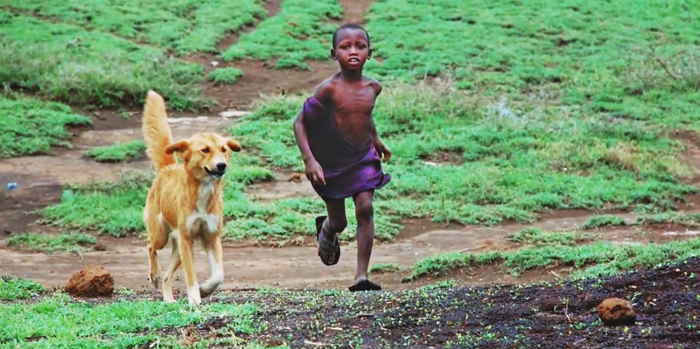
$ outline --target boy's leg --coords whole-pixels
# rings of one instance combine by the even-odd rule
[[[381,290],[380,286],[369,280],[367,274],[374,240],[373,207],[373,200],[374,190],[361,193],[354,197],[356,212],[356,216],[358,225],[356,235],[358,252],[357,257],[357,269],[355,279],[355,284],[349,287],[350,291]]]
[[[324,249],[323,246],[331,246],[336,244],[336,235],[344,230],[347,225],[347,219],[345,209],[345,200],[331,199],[324,198],[328,214],[327,218],[323,222],[321,229],[320,228],[318,254],[324,264],[331,265],[337,263],[337,258],[339,254],[339,249],[338,254],[328,249]]]

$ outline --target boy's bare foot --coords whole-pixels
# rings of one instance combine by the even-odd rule
[[[350,286],[349,289],[351,292],[362,291],[377,291],[381,290],[381,286],[373,282],[367,278],[366,277],[362,277],[358,279],[357,279],[355,284]]]
[[[326,265],[334,265],[338,263],[340,256],[340,247],[338,239],[337,234],[333,237],[333,241],[327,238],[323,232],[323,225],[326,220],[326,216],[316,217],[316,221],[317,239],[319,244],[318,249],[318,254],[322,261]]]

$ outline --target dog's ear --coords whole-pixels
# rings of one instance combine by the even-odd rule
[[[227,138],[227,143],[226,143],[228,147],[231,151],[238,152],[241,150],[241,147],[239,143],[233,139]]]
[[[189,144],[188,142],[183,140],[172,144],[168,146],[165,150],[166,154],[171,154],[177,152],[182,153],[188,149],[189,148]]]

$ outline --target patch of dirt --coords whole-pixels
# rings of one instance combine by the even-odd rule
[[[43,162],[39,158],[23,167],[12,167],[7,159],[0,163],[0,240],[11,233],[24,233],[32,223],[40,218],[39,210],[49,205],[59,203],[62,195],[62,185],[56,177],[47,177],[31,173],[31,169],[43,166]],[[13,190],[7,190],[7,183],[17,183],[17,188]]]
[[[415,282],[403,283],[402,279],[410,274],[412,265],[420,259],[446,252],[458,252],[481,253],[489,251],[511,251],[523,246],[507,241],[506,237],[520,230],[521,226],[495,227],[447,227],[426,221],[406,221],[410,231],[391,243],[375,243],[371,264],[396,263],[402,270],[398,272],[380,274],[372,276],[387,289],[412,288],[438,280],[455,278],[460,285],[477,285],[495,283],[511,283],[535,280],[555,280],[561,277],[566,278],[571,270],[567,268],[558,268],[529,271],[518,277],[509,276],[498,265],[463,269],[437,279],[425,278]],[[329,267],[323,265],[318,258],[313,236],[298,236],[290,240],[278,242],[255,242],[225,243],[224,249],[225,277],[223,288],[245,288],[269,286],[297,289],[301,288],[320,289],[345,289],[351,282],[355,271],[357,250],[355,241],[341,246],[342,255],[338,265]],[[85,266],[92,264],[105,266],[113,273],[116,286],[134,289],[152,289],[146,277],[148,268],[145,241],[132,236],[124,238],[99,237],[98,242],[105,250],[85,252],[81,256],[69,255],[49,255],[4,249],[0,255],[0,275],[11,274],[32,279],[47,285],[60,284],[69,278],[71,274]],[[699,233],[689,229],[674,229],[670,231],[655,228],[622,227],[602,229],[596,232],[602,239],[621,243],[640,242],[664,242],[694,238]],[[204,251],[196,248],[196,265],[199,279],[208,278],[209,266]],[[577,220],[539,222],[541,227],[575,227]],[[166,265],[170,257],[170,246],[158,253],[162,264]],[[175,281],[175,288],[185,289],[183,281]]]
[[[281,0],[267,0],[265,3],[265,7],[268,12],[268,16],[271,17],[276,16],[280,11],[281,5]]]
[[[231,62],[225,62],[216,56],[209,54],[199,54],[188,56],[187,60],[203,65],[207,72],[224,67],[233,67],[243,70],[243,75],[233,85],[217,84],[208,80],[204,85],[205,91],[205,97],[218,101],[219,107],[212,110],[217,111],[229,109],[245,110],[251,108],[253,102],[262,96],[281,94],[310,93],[321,82],[336,73],[339,68],[330,60],[322,62],[314,61],[306,61],[311,70],[281,70],[270,68],[275,64],[260,61],[248,60],[243,60]]]
[[[349,23],[364,24],[365,22],[364,18],[366,13],[372,5],[376,0],[340,0],[340,4],[343,8],[343,23]]]
[[[273,180],[265,182],[257,183],[247,186],[245,190],[247,195],[254,199],[264,201],[273,201],[286,198],[299,197],[313,197],[317,195],[307,178],[304,176],[298,177],[298,181],[292,180],[293,173],[289,172],[275,172]]]

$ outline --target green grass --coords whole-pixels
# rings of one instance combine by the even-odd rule
[[[598,236],[590,233],[582,233],[574,231],[562,231],[558,232],[544,231],[538,228],[534,228],[526,228],[508,237],[508,240],[513,242],[520,243],[524,245],[543,246],[547,245],[552,246],[560,245],[563,246],[570,246],[595,240],[599,237]]]
[[[204,69],[199,65],[168,57],[161,49],[145,46],[98,31],[89,31],[74,25],[45,22],[28,16],[16,16],[0,9],[0,79],[6,87],[34,91],[43,97],[86,107],[115,107],[135,103],[140,106],[148,89],[154,89],[163,94],[168,102],[168,107],[175,110],[196,109],[208,104],[202,99],[200,83],[204,76]]]
[[[94,158],[98,162],[125,162],[134,159],[145,152],[146,147],[144,141],[139,140],[120,143],[117,143],[110,146],[98,147],[91,150],[86,153],[86,156]]]
[[[232,321],[227,327],[228,333],[251,334],[264,329],[256,329],[254,317],[257,307],[253,304],[206,304],[195,310],[184,309],[182,302],[170,304],[160,301],[141,300],[109,302],[95,305],[85,302],[72,302],[67,295],[56,294],[35,303],[26,304],[18,303],[0,304],[0,327],[4,329],[0,334],[0,343],[4,343],[4,348],[117,348],[154,347],[153,343],[161,340],[160,347],[185,347],[177,341],[182,340],[182,336],[177,330],[170,336],[161,336],[157,333],[162,329],[184,327],[191,324],[198,325],[209,319],[228,316]],[[207,341],[196,343],[195,348],[206,347]]]
[[[40,0],[11,0],[0,6],[5,8],[24,11],[57,21],[75,24],[90,30],[109,33],[138,42],[142,42],[175,51],[179,54],[185,54],[197,52],[205,52],[218,53],[217,45],[228,33],[235,32],[267,16],[260,0],[238,0],[234,1],[216,0],[188,0],[173,2],[166,1],[144,2],[133,0],[82,1],[64,0],[48,2]]]
[[[224,52],[221,57],[226,61],[248,58],[259,60],[276,60],[275,68],[281,69],[287,68],[310,69],[304,61],[308,59],[321,60],[330,58],[331,42],[331,36],[337,25],[323,22],[332,19],[342,19],[342,9],[336,0],[323,0],[315,1],[311,6],[309,2],[302,0],[286,0],[281,3],[280,12],[275,16],[262,21],[253,32],[242,34],[239,41]]]
[[[644,225],[661,224],[677,224],[690,227],[700,227],[700,214],[691,214],[675,212],[667,212],[669,213],[664,213],[649,215],[644,215],[637,218],[636,224]]]
[[[56,235],[52,235],[43,233],[27,233],[14,235],[7,240],[7,246],[17,249],[49,253],[78,253],[91,250],[91,245],[95,245],[97,239],[93,236],[80,233],[76,234],[70,234],[64,233]]]
[[[368,272],[371,274],[374,274],[389,273],[401,270],[401,267],[397,264],[394,262],[390,262],[392,263],[380,263],[371,265]]]
[[[220,84],[232,85],[243,75],[243,71],[239,69],[231,67],[224,67],[226,68],[221,68],[213,70],[209,75],[209,79],[214,82]]]
[[[107,233],[121,238],[131,232],[143,231],[145,227],[142,220],[145,198],[153,176],[152,172],[130,172],[125,174],[118,183],[94,183],[84,186],[71,186],[64,190],[60,203],[46,207],[42,212],[43,220],[48,223],[60,225],[65,228],[83,230],[94,229],[101,233]]]
[[[584,222],[581,227],[584,229],[592,229],[605,227],[612,226],[623,226],[626,224],[623,218],[611,215],[595,215]]]
[[[679,143],[666,137],[659,128],[631,121],[614,121],[601,114],[589,114],[524,95],[513,95],[508,107],[517,115],[503,114],[482,95],[469,91],[455,91],[449,83],[430,87],[426,84],[388,84],[374,112],[380,136],[395,155],[384,167],[396,180],[376,193],[380,215],[430,216],[437,221],[453,221],[469,224],[497,224],[507,219],[525,222],[534,220],[536,211],[552,209],[650,206],[658,210],[673,208],[673,200],[680,200],[697,189],[680,181],[689,176],[689,169],[674,156],[682,148]],[[283,96],[267,101],[253,113],[243,118],[229,130],[270,165],[301,171],[302,162],[291,131],[293,120],[303,101],[300,96]]]
[[[29,299],[38,294],[45,291],[44,287],[39,283],[26,279],[7,275],[5,276],[0,276],[0,300],[5,301],[11,301]]]
[[[551,265],[570,266],[575,268],[571,278],[575,279],[604,276],[643,267],[649,267],[675,260],[681,260],[700,255],[700,239],[695,239],[684,241],[677,241],[661,244],[640,244],[618,245],[608,242],[595,242],[591,244],[572,246],[563,245],[527,248],[511,252],[489,252],[478,255],[463,253],[446,253],[422,259],[415,263],[412,275],[406,279],[411,281],[428,276],[442,276],[455,269],[484,265],[502,264],[504,269],[512,274],[517,275],[527,270],[546,267]]]
[[[25,155],[49,154],[52,146],[71,147],[68,141],[73,135],[66,130],[67,126],[91,125],[91,118],[75,114],[68,106],[58,103],[44,102],[29,98],[13,99],[0,96],[0,149],[0,159]]]

